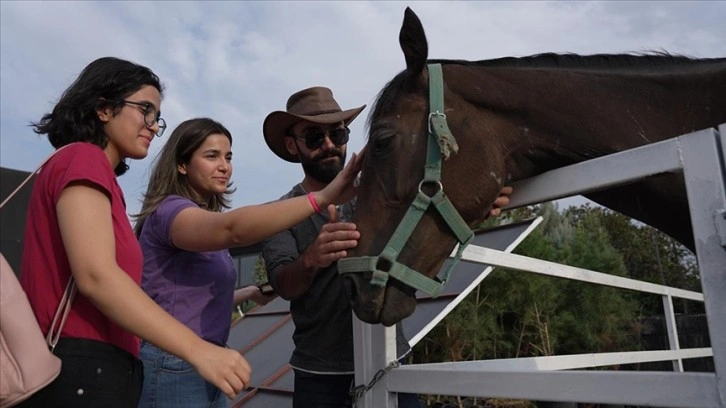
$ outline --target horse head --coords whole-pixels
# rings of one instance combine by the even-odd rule
[[[359,245],[337,264],[355,312],[362,321],[392,325],[414,312],[416,289],[435,297],[441,289],[435,275],[458,242],[460,250],[471,236],[470,228],[484,220],[503,184],[525,179],[549,170],[715,126],[726,122],[726,101],[720,92],[726,85],[726,58],[696,59],[666,54],[601,54],[586,56],[547,53],[528,57],[477,61],[428,61],[428,47],[423,28],[416,15],[407,8],[399,38],[407,68],[391,80],[380,93],[369,117],[369,136],[354,220],[361,233]],[[693,250],[694,241],[683,177],[679,173],[658,174],[630,184],[587,193],[586,197],[604,206],[660,229]]]
[[[416,14],[407,7],[399,38],[406,62],[406,69],[400,73],[380,92],[369,120],[369,133],[367,153],[363,165],[354,220],[361,234],[358,246],[349,252],[348,258],[339,262],[339,268],[345,279],[345,287],[353,309],[359,318],[365,322],[391,325],[412,314],[416,306],[415,287],[410,280],[421,282],[424,287],[436,286],[435,278],[448,255],[471,231],[467,225],[475,225],[484,220],[504,181],[504,162],[494,145],[484,148],[480,145],[484,137],[472,137],[476,129],[484,129],[480,112],[477,117],[462,95],[452,92],[443,82],[439,85],[443,103],[442,111],[437,118],[450,126],[436,136],[439,140],[430,143],[429,134],[432,126],[442,126],[442,122],[432,124],[429,91],[430,69],[427,65],[428,45],[422,25]],[[427,148],[440,150],[440,180],[423,180],[428,177]],[[417,199],[423,193],[424,202],[430,197],[443,198],[450,211],[439,212],[434,204],[422,209]],[[350,271],[350,262],[357,257],[366,257],[370,268]],[[405,269],[405,278],[395,277],[393,263]],[[419,211],[420,219],[411,222],[407,213]],[[470,178],[471,170],[491,176]],[[407,231],[397,238],[391,238],[397,229]],[[459,220],[456,226],[445,220],[452,217]],[[466,72],[458,72],[458,78],[466,79]],[[450,130],[451,138],[440,135]],[[383,252],[388,253],[388,257],[376,257]]]

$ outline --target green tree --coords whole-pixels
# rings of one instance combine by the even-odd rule
[[[633,325],[637,310],[637,306],[632,297],[632,292],[576,281],[567,281],[563,289],[560,310],[554,323],[562,351],[558,350],[558,354],[611,351],[627,349],[634,349],[637,345],[637,339],[630,330]],[[588,211],[581,217],[576,225],[574,234],[567,257],[563,263],[573,266],[625,277],[627,271],[621,255],[612,245],[608,234],[600,221],[597,211]]]
[[[654,228],[634,221],[619,213],[603,208],[594,208],[587,205],[568,209],[565,214],[576,223],[586,214],[596,215],[605,229],[612,245],[621,255],[627,271],[627,276],[638,280],[700,292],[700,282],[695,257],[686,247]],[[639,301],[642,315],[663,314],[663,309],[661,296],[637,293],[633,296]],[[678,313],[703,313],[703,304],[684,300],[678,300],[673,303]]]

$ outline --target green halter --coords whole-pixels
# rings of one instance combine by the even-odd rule
[[[443,78],[441,64],[428,64],[430,110],[428,121],[428,143],[424,178],[419,184],[417,195],[380,255],[348,258],[338,261],[338,270],[340,274],[359,272],[373,272],[370,284],[385,287],[390,276],[433,297],[440,295],[453,268],[460,258],[466,246],[471,242],[474,234],[444,193],[441,178],[442,152],[447,158],[451,151],[457,152],[458,148],[455,139],[448,127],[444,111]],[[398,256],[429,206],[437,210],[459,241],[459,248],[453,261],[446,270],[441,282],[426,276],[398,262]],[[430,197],[421,188],[427,184],[436,187],[436,192]]]

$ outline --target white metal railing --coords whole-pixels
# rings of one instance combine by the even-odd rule
[[[726,154],[726,124],[718,130],[709,129],[552,171],[528,180],[516,183],[511,208],[607,188],[659,173],[682,172],[686,184],[703,294],[567,266],[479,247],[468,247],[462,258],[475,262],[661,295],[663,299],[670,350],[577,355],[410,365],[394,368],[359,401],[359,406],[385,408],[395,406],[395,392],[406,392],[484,397],[517,398],[545,401],[581,402],[677,407],[726,407],[726,263],[726,165],[723,158]],[[356,352],[356,384],[368,384],[378,371],[395,359],[395,330],[378,325],[369,325],[354,319],[354,336]],[[712,348],[679,349],[672,297],[704,301]],[[635,362],[674,361],[674,372],[636,372],[577,370],[583,368]],[[713,356],[715,373],[698,373],[682,372],[682,359]]]
[[[631,352],[587,354],[560,356],[546,356],[521,359],[509,359],[487,360],[487,364],[481,364],[480,367],[488,367],[492,364],[499,369],[510,369],[514,367],[523,367],[533,362],[533,368],[551,366],[549,360],[556,361],[557,369],[565,369],[586,368],[624,364],[631,359],[630,363],[653,361],[673,361],[675,371],[683,372],[682,358],[712,357],[712,348],[694,349],[680,349],[672,301],[673,297],[703,302],[704,298],[701,293],[670,287],[551,262],[481,247],[474,246],[464,249],[462,259],[485,265],[502,267],[554,277],[629,290],[660,295],[663,300],[665,317],[670,349],[669,353],[635,351]]]
[[[408,339],[410,346],[413,347],[421,340],[474,290],[477,288],[480,283],[484,280],[493,272],[494,268],[490,266],[486,268],[477,276],[454,298],[449,301],[442,310],[438,313],[422,328],[415,333],[412,337]],[[532,231],[538,227],[544,218],[540,216],[532,220],[527,228],[513,241],[504,249],[505,254],[513,251]],[[476,246],[475,241],[469,245]],[[451,256],[456,255],[453,251]]]

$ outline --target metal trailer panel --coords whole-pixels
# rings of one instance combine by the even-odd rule
[[[592,283],[624,289],[636,290],[642,292],[676,297],[698,301],[704,301],[704,296],[700,293],[627,278],[609,274],[532,258],[520,255],[512,254],[492,249],[479,247],[466,247],[461,258],[471,262],[478,262],[484,264],[503,267],[545,275]]]
[[[678,336],[677,326],[675,316],[675,311],[673,305],[672,296],[666,294],[662,299],[664,310],[664,318],[666,326],[669,344],[671,350],[679,350],[680,346]],[[680,372],[684,372],[682,359],[676,359],[672,361],[673,365],[673,371]]]
[[[545,371],[568,370],[600,367],[618,365],[695,358],[712,357],[712,348],[693,348],[691,349],[669,350],[658,350],[623,352],[597,353],[531,357],[488,360],[466,361],[418,364],[414,367],[430,367],[449,370],[459,369],[465,370],[510,371]]]
[[[503,371],[451,370],[411,365],[392,370],[387,377],[388,388],[395,391],[447,395],[462,395],[482,397],[517,398],[541,401],[581,402],[681,408],[685,407],[700,408],[711,408],[720,406],[716,390],[715,375],[710,373],[631,372],[613,371],[564,371],[542,372],[523,371],[519,372]]]
[[[510,203],[506,208],[514,208],[605,189],[656,174],[671,172],[680,172],[682,167],[680,155],[678,137],[625,151],[560,168],[551,170],[535,177],[519,181],[512,184],[514,191],[510,198]]]
[[[460,303],[492,272],[494,268],[490,266],[481,271],[477,271],[478,276],[472,281],[468,282],[466,287],[462,288],[456,298],[450,302],[436,315],[416,334],[408,339],[411,347],[415,345],[422,339],[445,317]],[[543,221],[543,217],[536,217],[529,225],[524,232],[520,233],[503,251],[508,253],[512,251]],[[476,235],[470,245],[473,247],[483,245],[489,236],[485,234],[481,235]],[[459,274],[464,273],[465,265],[466,260],[462,258],[462,262],[454,269],[454,273]],[[451,289],[456,280],[456,276],[452,275],[446,285],[445,292]],[[458,244],[452,251],[450,257],[454,257],[458,249]],[[441,269],[443,272],[451,260],[447,260]]]
[[[699,266],[702,291],[704,295],[706,312],[719,394],[721,407],[726,406],[726,249],[724,240],[720,234],[726,227],[724,212],[726,208],[726,183],[724,175],[726,171],[723,152],[726,135],[709,128],[681,138],[685,180],[696,247],[696,254]],[[723,131],[725,126],[720,127]]]

